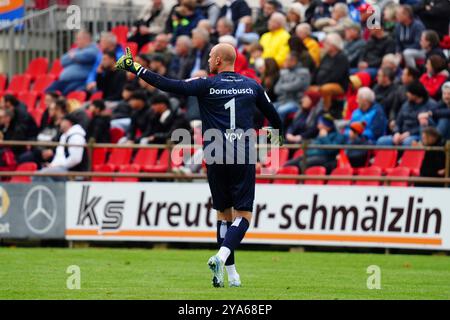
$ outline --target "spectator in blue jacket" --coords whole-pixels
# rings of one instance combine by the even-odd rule
[[[308,148],[306,152],[305,156],[298,157],[291,160],[286,163],[285,166],[298,166],[303,173],[308,168],[314,166],[323,166],[327,168],[327,172],[331,171],[336,165],[336,157],[339,151],[338,149],[318,149]],[[345,137],[337,131],[334,122],[334,118],[328,113],[319,117],[317,128],[319,132],[318,137],[312,140],[311,144],[316,145],[341,145],[345,144]]]
[[[418,118],[419,114],[432,110],[432,111],[436,109],[436,104],[433,100],[429,98],[428,93],[424,86],[419,81],[415,81],[407,86],[407,100],[401,108],[397,116],[394,129],[394,135],[382,136],[377,142],[378,145],[399,145],[410,146],[412,143],[421,139],[420,134],[421,127]]]
[[[365,129],[362,135],[370,142],[376,142],[379,137],[384,136],[387,125],[387,119],[382,106],[375,102],[375,94],[371,88],[363,87],[358,90],[357,97],[358,108],[352,114],[350,124],[357,122],[361,123],[365,123]],[[350,129],[347,129],[345,133],[348,137],[350,133]]]
[[[101,35],[98,47],[99,49],[97,55],[96,60],[90,72],[86,82],[86,90],[93,92],[97,89],[96,84],[96,79],[97,71],[101,63],[103,58],[103,54],[106,52],[115,52],[115,59],[118,60],[124,53],[123,49],[121,45],[117,44],[117,40],[116,36],[112,33],[108,32],[101,33]]]
[[[403,54],[406,65],[411,67],[415,67],[415,58],[424,56],[423,55],[420,44],[421,35],[425,28],[422,22],[414,17],[413,9],[408,5],[403,5],[397,8],[396,15],[397,25],[396,23],[395,32],[396,50],[397,54]]]
[[[80,30],[76,36],[75,42],[76,48],[72,49],[61,57],[61,63],[64,69],[61,74],[58,81],[54,82],[46,91],[49,92],[60,91],[64,96],[73,91],[84,90],[86,85],[86,81],[94,65],[99,51],[95,43],[92,42],[90,33],[84,30]]]

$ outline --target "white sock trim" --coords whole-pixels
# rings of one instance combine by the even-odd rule
[[[225,267],[227,271],[228,277],[230,279],[237,279],[239,278],[239,274],[237,272],[235,264],[232,265],[226,266]]]
[[[217,254],[222,261],[224,263],[225,263],[231,253],[230,249],[226,247],[222,246],[219,250]]]

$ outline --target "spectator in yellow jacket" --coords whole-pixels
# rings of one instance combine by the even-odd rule
[[[290,51],[288,41],[290,39],[290,35],[285,28],[286,26],[286,19],[284,15],[278,12],[274,12],[271,16],[268,22],[268,26],[269,32],[265,33],[261,36],[260,43],[264,50],[263,54],[263,58],[271,58],[275,59],[280,67],[283,66],[286,59]]]
[[[315,64],[317,67],[320,65],[321,55],[321,51],[319,43],[314,39],[311,36],[311,26],[307,23],[300,23],[296,28],[296,34],[303,42]]]

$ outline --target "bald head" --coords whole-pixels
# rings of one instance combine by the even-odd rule
[[[231,45],[227,43],[221,43],[215,46],[214,46],[210,53],[210,58],[209,62],[210,66],[210,71],[213,73],[219,73],[223,71],[234,71],[234,66],[236,59],[236,53],[235,48]]]

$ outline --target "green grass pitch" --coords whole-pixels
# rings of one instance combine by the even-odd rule
[[[208,258],[215,252],[210,250],[107,249],[93,248],[85,249],[9,248],[0,248],[0,299],[232,299],[236,300],[251,299],[450,299],[450,256],[430,256],[334,253],[312,253],[241,251],[236,256],[237,264],[243,283],[242,288],[212,288],[210,284],[211,276],[206,264]],[[381,267],[381,290],[367,290],[367,268],[370,264]],[[66,280],[70,275],[66,272],[69,265],[78,265],[81,271],[81,290],[67,290]]]

